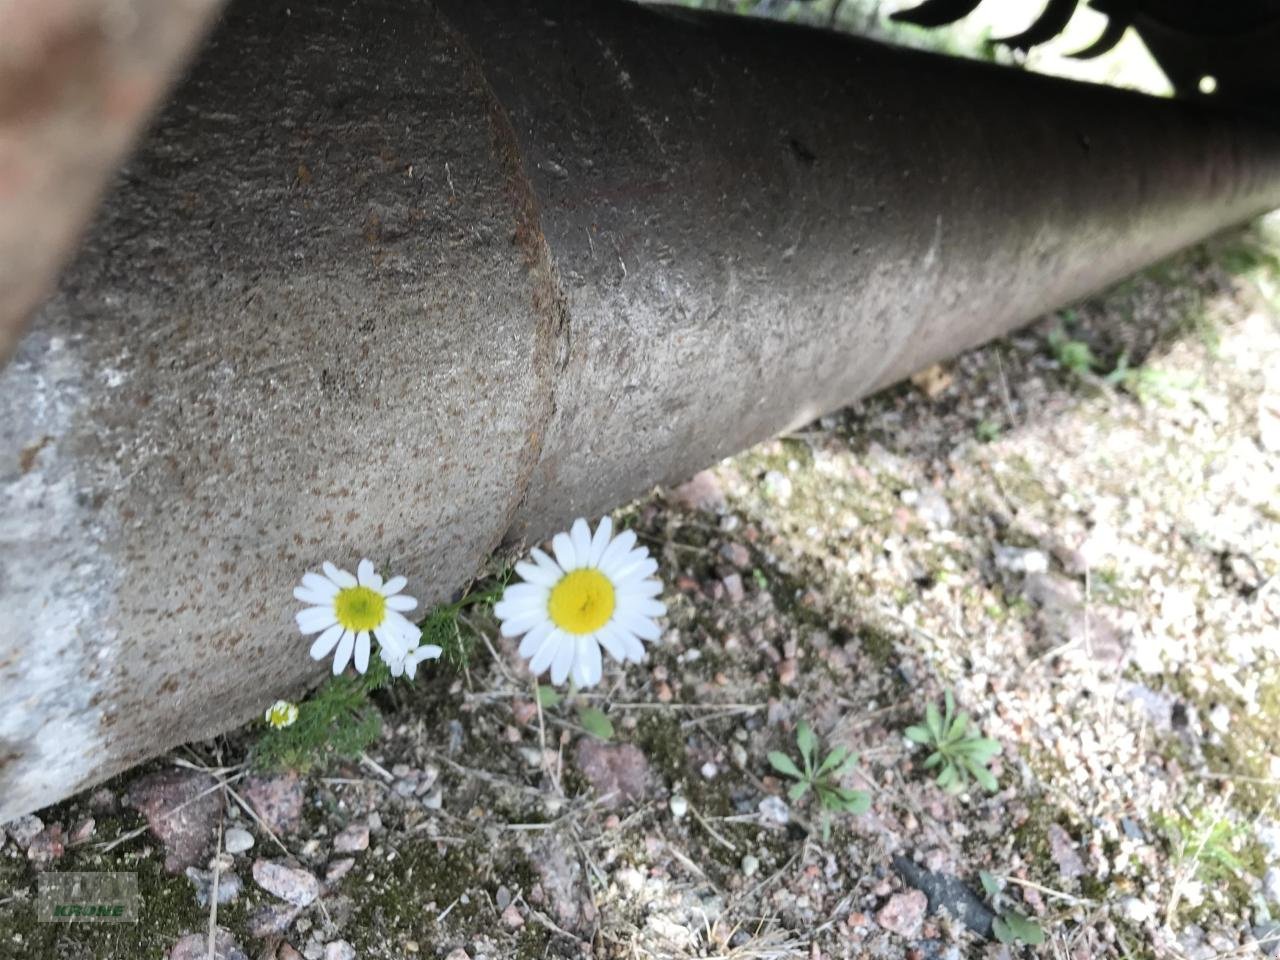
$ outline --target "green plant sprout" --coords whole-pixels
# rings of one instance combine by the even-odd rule
[[[354,759],[379,737],[382,727],[381,714],[368,698],[373,691],[387,685],[392,679],[388,666],[378,657],[372,657],[366,674],[333,676],[319,687],[312,696],[297,705],[297,719],[289,726],[269,730],[259,738],[252,751],[252,762],[257,768],[274,770],[289,769],[305,773],[316,765],[331,758]]]
[[[1237,853],[1250,836],[1247,826],[1234,824],[1224,817],[1215,815],[1206,809],[1192,814],[1176,813],[1158,816],[1154,823],[1168,841],[1170,851],[1177,863],[1190,866],[1198,879],[1207,884],[1222,884],[1242,873],[1246,868]]]
[[[1041,945],[1044,941],[1044,933],[1039,924],[1007,905],[1001,883],[991,874],[985,871],[979,871],[979,877],[982,885],[989,898],[996,915],[992,922],[992,931],[997,940],[1005,944],[1020,942],[1030,945]]]
[[[980,442],[985,443],[989,443],[993,442],[999,438],[1002,432],[999,424],[995,421],[988,419],[983,419],[978,422],[975,427],[975,435]]]
[[[477,639],[476,633],[462,621],[462,614],[465,608],[491,609],[500,599],[511,575],[511,568],[505,567],[478,589],[463,596],[455,602],[436,605],[419,625],[422,630],[422,643],[439,645],[442,649],[441,659],[457,671],[467,668]]]
[[[615,732],[612,722],[604,712],[597,708],[578,703],[576,712],[580,726],[591,736],[604,741],[611,740]],[[555,709],[567,698],[549,685],[537,685],[537,704],[544,710]],[[575,690],[571,687],[568,698],[573,701]]]
[[[1049,333],[1048,343],[1059,365],[1073,374],[1079,376],[1088,375],[1097,365],[1097,360],[1086,342],[1074,339],[1067,335],[1063,327],[1059,326]]]
[[[258,740],[252,751],[254,765],[263,769],[289,769],[304,772],[333,758],[354,759],[376,741],[382,730],[381,714],[369,698],[374,690],[387,686],[392,679],[388,666],[379,656],[372,656],[365,674],[331,677],[308,698],[297,705],[297,719],[289,725],[270,729]],[[453,602],[434,606],[419,624],[422,643],[438,645],[442,648],[441,658],[456,670],[465,669],[476,640],[475,632],[460,623],[461,612],[468,607],[492,606],[500,597],[510,573],[504,569],[478,589]]]
[[[1117,359],[1116,368],[1103,379],[1107,384],[1125,390],[1143,403],[1154,401],[1168,405],[1174,401],[1178,393],[1185,393],[1196,386],[1196,378],[1189,374],[1163,371],[1151,366],[1130,366],[1129,354],[1126,350]]]
[[[787,754],[780,751],[768,752],[768,761],[776,771],[797,781],[788,789],[788,796],[792,803],[799,802],[812,788],[823,811],[822,828],[824,841],[829,839],[831,813],[863,814],[869,809],[871,801],[868,791],[850,789],[842,786],[839,781],[855,768],[859,756],[844,744],[836,745],[815,768],[818,738],[806,721],[800,721],[797,727],[796,740],[803,766],[802,771]]]
[[[926,706],[924,725],[912,725],[905,730],[905,734],[912,742],[932,747],[933,751],[923,765],[926,770],[941,766],[937,785],[956,795],[966,790],[971,778],[989,792],[998,789],[996,778],[987,768],[987,763],[1002,749],[997,741],[982,737],[976,725],[972,724],[966,711],[956,712],[953,694],[949,689],[944,694],[944,712],[940,713],[936,705],[931,703]]]

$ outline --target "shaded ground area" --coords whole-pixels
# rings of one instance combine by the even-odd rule
[[[618,513],[659,556],[671,613],[645,668],[611,669],[584,701],[605,711],[616,731],[609,744],[585,734],[568,704],[538,708],[531,679],[485,613],[469,618],[479,637],[464,668],[442,663],[376,695],[385,729],[363,758],[294,775],[263,775],[243,763],[262,726],[189,748],[8,828],[0,855],[0,957],[206,957],[209,925],[221,928],[214,955],[274,958],[532,957],[982,957],[1019,954],[933,909],[945,902],[981,930],[993,919],[979,870],[1004,887],[1001,904],[1038,922],[1051,957],[1258,957],[1280,945],[1280,749],[1280,265],[1261,225],[1202,246],[1108,293],[742,456]],[[1000,789],[949,795],[922,768],[925,752],[902,735],[947,688],[1003,750],[992,765]],[[790,751],[802,718],[830,745],[845,744],[861,755],[845,786],[871,792],[867,814],[832,818],[828,837],[809,797],[793,804],[766,753]],[[33,905],[41,872],[136,871],[143,902],[138,925],[39,924]]]

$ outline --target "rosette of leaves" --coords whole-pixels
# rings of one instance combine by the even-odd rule
[[[914,725],[907,728],[904,735],[914,742],[933,749],[923,765],[926,770],[941,768],[937,778],[937,785],[954,794],[964,792],[972,779],[989,792],[999,789],[996,779],[986,766],[1001,749],[998,741],[983,737],[966,712],[956,711],[953,693],[947,689],[944,698],[944,710],[940,711],[934,703],[927,704],[923,725]]]
[[[867,791],[850,789],[841,785],[840,781],[856,767],[859,756],[844,744],[837,745],[818,763],[818,738],[810,726],[802,720],[797,727],[796,741],[803,767],[799,766],[786,754],[780,751],[769,751],[768,761],[776,771],[796,781],[788,790],[788,796],[792,803],[797,803],[812,790],[823,812],[822,828],[824,841],[830,837],[830,814],[835,813],[862,814],[870,808],[870,796]]]

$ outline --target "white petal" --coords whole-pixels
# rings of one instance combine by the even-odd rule
[[[558,685],[563,683],[568,676],[576,655],[576,643],[572,637],[566,637],[559,645],[552,663],[550,676],[553,684]]]
[[[407,579],[402,576],[394,576],[380,587],[380,592],[386,597],[390,597],[400,592],[407,585]]]
[[[587,567],[591,552],[592,540],[590,528],[586,520],[582,518],[577,518],[571,528],[570,535],[578,567]]]
[[[588,678],[589,676],[587,663],[584,657],[585,649],[582,645],[583,637],[578,637],[575,644],[575,653],[570,668],[570,675],[575,685],[580,689],[589,686]]]
[[[539,675],[549,667],[557,654],[562,644],[571,644],[571,639],[559,629],[552,631],[547,637],[532,658],[529,665],[529,669],[535,676]]]
[[[546,600],[529,599],[521,601],[501,601],[494,606],[494,614],[501,620],[513,619],[531,613],[538,613],[544,616],[547,615],[547,609]]]
[[[329,627],[338,621],[332,605],[323,607],[319,606],[306,608],[295,615],[295,619],[300,630],[305,635],[316,633]]]
[[[619,586],[614,590],[620,601],[624,598],[646,599],[659,595],[663,589],[663,585],[661,581],[654,579],[641,579],[637,581],[630,581],[624,586]]]
[[[333,673],[336,677],[344,671],[350,660],[353,650],[356,635],[350,631],[344,631],[343,635],[337,649],[333,666]]]
[[[551,592],[546,586],[530,583],[518,583],[506,587],[502,596],[502,602],[530,599],[545,602]]]
[[[612,518],[606,514],[600,521],[592,538],[586,566],[596,567],[611,541],[612,529]]]
[[[609,575],[616,588],[620,589],[642,581],[655,573],[658,567],[657,561],[646,556],[621,564]],[[634,553],[630,556],[635,557]]]
[[[554,586],[563,574],[558,568],[554,571],[535,563],[520,561],[515,566],[516,571],[528,585],[535,585],[549,588]]]
[[[547,620],[534,627],[526,633],[520,644],[518,652],[521,657],[530,658],[536,653],[546,639],[555,628],[551,620]]]
[[[412,663],[416,664],[426,659],[437,659],[443,654],[443,648],[439,646],[430,644],[424,644],[411,653],[407,660]]]
[[[560,567],[566,572],[570,571],[578,567],[576,554],[570,536],[564,533],[555,534],[552,543],[553,551]]]
[[[303,587],[325,595],[328,600],[337,595],[339,588],[337,584],[322,575],[311,572],[306,572],[303,577]]]
[[[617,618],[620,625],[625,629],[642,639],[652,641],[657,640],[661,635],[661,630],[655,622],[638,614],[624,614]]]
[[[370,637],[368,631],[362,631],[357,634],[355,643],[354,654],[354,662],[357,672],[363,674],[367,671],[370,652]]]
[[[373,632],[380,645],[380,657],[390,665],[394,660],[402,658],[408,650],[408,646],[403,639],[393,627],[384,621],[384,623],[374,628]]]
[[[315,660],[321,660],[328,656],[339,642],[344,631],[340,624],[334,624],[319,635],[313,643],[310,649],[310,657]]]
[[[566,572],[549,556],[545,552],[538,548],[534,548],[529,552],[536,565],[555,574],[557,580]]]
[[[638,664],[644,660],[645,653],[643,645],[639,639],[633,634],[625,630],[620,631],[626,648],[627,659]]]
[[[412,646],[418,644],[421,634],[421,629],[401,614],[394,611],[388,611],[381,625],[394,631],[403,641],[406,646]]]
[[[416,598],[401,594],[386,597],[386,604],[389,609],[397,611],[408,611],[416,608],[417,602]]]
[[[293,593],[295,598],[305,603],[320,606],[325,606],[332,607],[334,594],[325,594],[320,591],[300,586],[294,588]]]
[[[522,612],[518,615],[503,620],[500,629],[501,635],[505,637],[514,637],[525,633],[541,623],[547,622],[547,616],[544,610],[536,609]]]
[[[596,638],[615,660],[623,663],[626,659],[625,645],[622,639],[622,632],[613,623],[608,623],[596,632]]]
[[[578,660],[582,665],[579,673],[582,678],[579,682],[581,687],[589,687],[598,683],[602,675],[602,666],[600,648],[595,637],[589,635],[579,639],[578,650]]]
[[[323,565],[324,572],[328,579],[342,588],[347,588],[356,586],[357,582],[356,578],[346,571],[338,568],[330,562],[326,561]]]
[[[613,622],[621,623],[633,616],[655,619],[665,616],[667,612],[666,604],[661,601],[650,598],[632,598],[618,598],[611,618]]]
[[[627,554],[635,543],[637,538],[635,532],[631,530],[624,530],[607,547],[597,564],[600,569],[607,574],[611,566]]]
[[[377,575],[373,562],[364,557],[359,563],[357,569],[357,580],[361,586],[376,588],[381,585],[381,578]]]

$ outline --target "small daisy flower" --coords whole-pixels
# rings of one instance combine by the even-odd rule
[[[290,726],[298,719],[298,707],[293,703],[283,700],[278,700],[265,712],[265,721],[274,728],[278,729]]]
[[[641,662],[645,656],[642,641],[655,641],[661,634],[654,618],[665,615],[667,607],[655,598],[662,592],[662,583],[651,576],[657,571],[657,562],[649,557],[647,548],[635,548],[636,536],[630,529],[612,538],[612,520],[605,516],[593,535],[585,519],[576,520],[569,533],[559,533],[551,541],[555,560],[539,549],[531,550],[532,562],[519,562],[515,569],[525,582],[509,585],[494,610],[505,637],[523,636],[518,653],[530,660],[530,669],[535,676],[550,668],[552,683],[559,684],[570,676],[579,688],[595,685],[602,677],[601,646],[618,662]]]
[[[399,593],[408,582],[401,575],[384,582],[369,559],[361,559],[355,576],[328,562],[323,563],[324,576],[309,571],[294,592],[296,599],[313,605],[295,614],[298,625],[304,635],[319,633],[310,650],[311,659],[322,660],[334,651],[333,674],[339,676],[353,659],[357,672],[367,671],[370,653],[370,634],[375,635],[382,649],[401,657],[418,642],[421,631],[402,614],[417,607],[416,599]]]
[[[444,650],[439,645],[427,644],[418,645],[416,638],[412,646],[397,650],[391,650],[385,644],[380,647],[380,657],[388,666],[392,676],[398,678],[406,673],[411,680],[415,678],[417,666],[422,660],[439,658]]]

